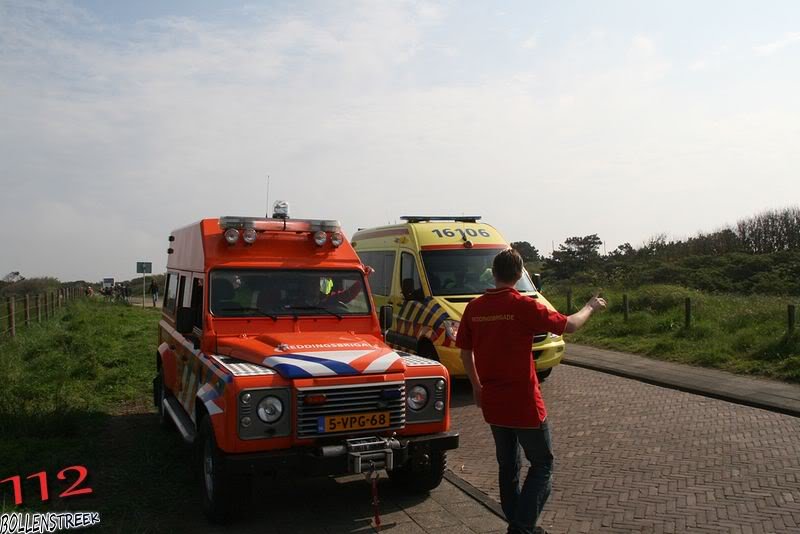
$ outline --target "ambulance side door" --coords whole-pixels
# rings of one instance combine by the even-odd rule
[[[425,295],[420,274],[419,264],[414,250],[401,248],[398,255],[393,284],[393,296],[390,302],[393,306],[395,316],[394,327],[387,337],[389,342],[400,347],[405,350],[416,352],[417,348],[417,318],[424,306]]]
[[[374,269],[373,273],[369,275],[368,281],[376,309],[380,309],[381,306],[391,303],[392,297],[392,280],[395,267],[396,257],[396,250],[371,250],[369,251],[360,251],[358,253],[362,263]]]

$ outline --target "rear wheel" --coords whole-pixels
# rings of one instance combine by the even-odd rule
[[[171,393],[165,384],[164,379],[163,367],[158,367],[158,372],[153,382],[153,391],[154,403],[158,411],[159,423],[164,429],[170,429],[174,426],[171,418],[165,409],[165,402],[167,398],[171,396]]]
[[[217,447],[209,415],[204,415],[200,423],[197,443],[198,447],[199,466],[203,506],[203,511],[211,522],[220,524],[228,522],[232,503],[231,496],[231,485],[221,460],[221,453]]]
[[[418,454],[412,457],[401,467],[388,472],[389,477],[392,482],[403,490],[412,493],[423,493],[434,489],[440,485],[447,465],[446,451],[430,451],[426,454]]]

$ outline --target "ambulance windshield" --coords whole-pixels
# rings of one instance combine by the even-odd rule
[[[216,269],[209,274],[211,282],[209,300],[211,313],[218,317],[264,316],[275,319],[279,316],[328,315],[340,318],[347,315],[362,315],[370,313],[370,304],[365,292],[362,272],[352,270],[343,271],[331,270],[267,270],[245,269]]]
[[[432,294],[436,296],[473,295],[484,293],[488,289],[494,288],[494,281],[491,270],[493,259],[502,249],[465,249],[450,250],[431,250],[422,252],[422,257]],[[515,287],[519,291],[525,293],[536,291],[527,273],[523,271],[523,276]]]

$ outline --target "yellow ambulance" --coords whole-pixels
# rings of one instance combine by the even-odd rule
[[[393,347],[439,361],[446,366],[451,375],[465,376],[459,350],[454,344],[460,320],[467,303],[494,286],[491,268],[495,254],[510,246],[499,232],[489,224],[479,222],[480,216],[439,217],[427,216],[403,216],[401,224],[359,230],[351,240],[362,262],[373,269],[369,281],[376,307],[391,305],[395,319],[392,327],[386,334],[386,342]],[[565,345],[562,337],[546,332],[535,334],[532,353],[540,380],[545,379],[562,359]],[[524,272],[516,288],[521,293],[536,299],[548,307],[553,307],[536,288],[528,273]]]

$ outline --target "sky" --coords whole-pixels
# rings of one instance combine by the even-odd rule
[[[637,246],[661,232],[675,239],[716,229],[763,210],[798,204],[800,189],[800,3],[793,1],[496,1],[367,1],[281,2],[0,0],[0,276],[12,271],[67,280],[135,277],[135,261],[152,261],[155,273],[164,271],[169,231],[205,217],[266,214],[269,175],[269,201],[288,199],[295,217],[339,219],[349,236],[358,228],[387,224],[406,214],[480,214],[510,241],[527,240],[547,255],[568,237],[598,233],[609,251],[625,241]]]

